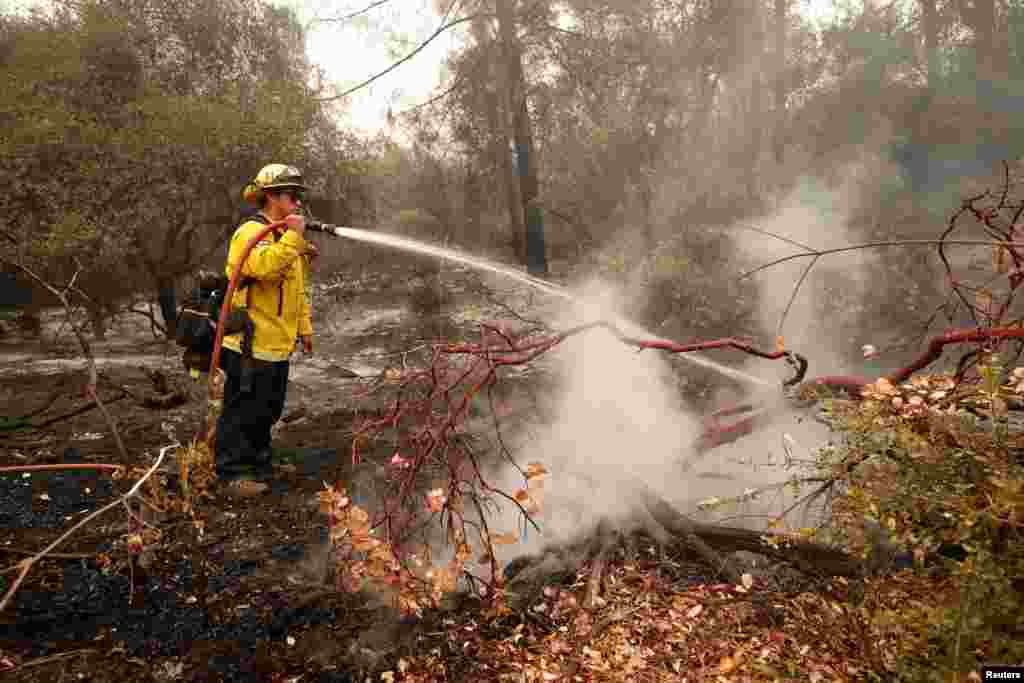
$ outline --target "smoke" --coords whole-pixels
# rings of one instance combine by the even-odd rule
[[[832,374],[876,375],[875,360],[863,359],[859,349],[875,340],[857,336],[846,323],[851,320],[872,285],[869,272],[878,255],[866,249],[826,255],[816,261],[811,257],[803,257],[765,268],[754,276],[759,292],[758,318],[761,328],[783,336],[785,347],[809,359],[809,376]],[[727,498],[746,495],[749,500],[706,515],[709,519],[721,518],[722,514],[778,514],[807,492],[807,488],[773,488],[777,484],[806,474],[820,448],[832,445],[832,433],[809,410],[794,407],[781,393],[748,395],[744,399],[764,405],[764,420],[752,435],[714,449],[703,458],[692,483],[707,498]],[[742,237],[736,241],[744,258],[763,265],[812,249],[818,251],[846,247],[861,241],[850,227],[850,219],[866,199],[861,192],[878,166],[869,158],[835,172],[839,181],[829,185],[818,179],[802,178],[793,191],[779,201],[773,214],[735,227]],[[807,525],[814,520],[802,508],[787,522]],[[765,373],[763,361],[751,359],[744,369]],[[777,363],[780,376],[789,374],[787,367]],[[760,526],[749,519],[742,521],[749,526]]]
[[[864,365],[851,360],[862,346],[875,340],[852,336],[843,323],[851,318],[870,287],[869,268],[877,254],[869,250],[856,250],[827,255],[817,260],[807,256],[769,267],[754,276],[759,289],[759,321],[762,328],[783,336],[787,348],[805,356],[809,361],[811,374],[863,373]],[[762,232],[749,231],[747,224],[739,226],[743,236],[737,242],[744,256],[756,263],[763,264],[806,252],[800,245],[817,251],[846,247],[861,241],[849,228],[849,219],[860,203],[859,186],[869,164],[863,163],[847,167],[839,184],[830,188],[817,179],[803,178],[792,192],[781,200],[773,214],[749,223]]]
[[[685,410],[672,369],[672,357],[660,351],[639,351],[620,342],[608,331],[598,328],[566,340],[550,354],[549,363],[558,380],[558,393],[546,426],[517,442],[517,459],[521,463],[540,461],[549,472],[545,480],[542,511],[534,517],[542,533],[528,526],[524,534],[521,512],[507,504],[490,525],[501,532],[519,531],[520,543],[497,549],[500,562],[535,552],[550,544],[565,544],[593,531],[602,519],[625,526],[636,518],[640,486],[645,486],[687,514],[715,519],[729,513],[749,516],[730,523],[763,528],[766,515],[779,513],[800,494],[778,487],[794,475],[793,460],[811,460],[813,449],[827,442],[828,430],[796,412],[786,412],[758,433],[712,451],[691,470],[684,469],[683,461],[693,455],[692,445],[702,430],[702,420]],[[606,284],[594,280],[575,291],[578,301],[564,308],[553,322],[560,328],[624,315],[618,292]],[[713,514],[701,512],[697,504],[710,498],[741,497],[745,492],[751,499]],[[507,466],[494,477],[497,488],[511,492],[526,485],[517,469]]]
[[[815,450],[829,443],[829,429],[786,403],[782,391],[734,398],[762,400],[775,417],[759,426],[756,433],[710,451],[689,471],[680,465],[703,426],[697,416],[685,412],[672,371],[670,357],[660,352],[637,352],[603,330],[594,330],[561,344],[552,358],[562,383],[550,425],[533,439],[522,443],[521,460],[542,462],[549,471],[539,523],[544,534],[528,533],[526,543],[510,550],[516,554],[535,550],[543,542],[562,543],[591,530],[602,518],[623,522],[635,511],[635,485],[646,485],[683,511],[713,519],[736,514],[731,523],[756,527],[765,525],[767,515],[778,514],[808,490],[781,487],[814,460]],[[844,337],[838,321],[850,312],[842,306],[857,299],[871,283],[866,273],[874,254],[856,250],[819,260],[790,305],[790,297],[811,259],[805,258],[768,269],[756,276],[760,294],[759,321],[764,329],[775,330],[788,306],[782,331],[787,347],[806,356],[819,374],[864,371],[844,358],[856,358],[856,350],[871,340]],[[847,226],[867,165],[848,167],[841,183],[829,187],[807,178],[780,203],[772,215],[755,223],[762,233],[747,230],[739,241],[745,257],[764,263],[803,251],[794,242],[819,250],[847,246],[855,241]],[[560,328],[595,320],[629,316],[612,287],[592,281],[575,294],[580,301],[562,311],[555,323]],[[507,491],[523,486],[520,475],[510,467],[499,482]],[[699,504],[715,498],[738,500],[713,512],[700,513]],[[765,374],[764,361],[748,365],[751,373]]]
[[[630,348],[604,329],[594,329],[566,340],[543,359],[555,379],[556,395],[550,401],[543,424],[508,440],[520,465],[540,461],[548,471],[541,512],[534,517],[541,531],[525,525],[518,507],[507,503],[487,522],[494,532],[518,534],[520,543],[497,548],[501,562],[550,544],[564,544],[592,531],[601,520],[624,523],[634,518],[640,485],[647,487],[687,514],[700,514],[697,504],[710,498],[746,497],[745,501],[704,515],[714,520],[731,514],[747,516],[729,523],[759,527],[807,491],[784,490],[780,485],[799,474],[794,465],[813,461],[815,450],[829,441],[828,428],[787,407],[780,388],[768,401],[767,408],[781,409],[774,420],[751,435],[711,451],[690,471],[682,466],[703,426],[700,419],[685,410],[672,367],[676,361],[663,352]],[[842,337],[835,322],[843,313],[827,284],[837,277],[845,294],[853,299],[870,284],[864,270],[874,256],[867,252],[852,252],[820,260],[794,300],[782,329],[787,347],[808,357],[815,372],[858,371],[842,362],[868,340]],[[784,199],[772,215],[755,223],[760,230],[818,249],[846,246],[854,240],[847,228],[847,217],[857,204],[858,168],[850,168],[846,183],[830,188],[808,179]],[[559,330],[598,320],[633,318],[621,292],[606,283],[591,281],[579,286],[546,321]],[[761,294],[760,321],[765,329],[774,330],[809,259],[803,259],[764,271],[756,277]],[[801,251],[789,242],[747,230],[740,241],[744,256],[763,263]],[[521,472],[510,465],[488,476],[489,483],[507,493],[525,487]],[[765,375],[764,361],[748,366],[752,374]]]
[[[606,330],[598,327],[565,341],[550,354],[551,369],[559,381],[559,392],[547,425],[520,443],[519,460],[526,462],[541,461],[549,473],[544,483],[544,506],[537,520],[543,535],[528,528],[525,544],[509,549],[515,554],[536,550],[543,543],[567,541],[589,530],[603,518],[622,521],[632,513],[637,498],[630,493],[641,483],[663,494],[669,481],[675,488],[687,486],[679,477],[679,460],[699,431],[695,419],[683,412],[666,356],[659,351],[639,351],[622,343]],[[578,302],[564,306],[553,322],[559,329],[623,315],[616,293],[608,286],[594,280],[580,288]],[[497,485],[507,491],[525,486],[520,474],[511,466],[500,473]],[[505,518],[500,521],[507,529],[516,525],[514,509],[505,509]]]

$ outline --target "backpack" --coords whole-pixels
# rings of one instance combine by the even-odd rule
[[[220,312],[224,302],[229,280],[225,275],[201,271],[198,284],[180,306],[176,319],[175,328],[176,343],[185,349],[182,360],[185,367],[193,376],[209,371]],[[242,333],[241,355],[248,360],[252,357],[253,323],[245,309],[235,309],[230,311],[224,325],[224,336]],[[268,220],[259,213],[246,220],[255,220],[264,225],[268,224]],[[245,278],[237,285],[239,291],[248,287],[252,280]]]

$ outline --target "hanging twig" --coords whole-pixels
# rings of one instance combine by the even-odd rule
[[[784,310],[780,317],[776,330],[776,337],[782,336],[783,327],[786,319],[794,303],[799,291],[811,270],[821,257],[815,256],[806,267],[795,285]]]
[[[336,95],[322,98],[318,98],[320,102],[329,102],[341,99],[369,85],[411,59],[424,49],[444,31],[466,22],[471,21],[486,15],[478,13],[469,16],[460,18],[443,24],[428,37],[407,54],[382,71]]]
[[[907,240],[891,240],[863,243],[841,247],[818,250],[811,252],[790,255],[776,259],[740,275],[739,279],[745,279],[774,266],[801,258],[816,257],[872,248],[914,246],[935,246],[941,244],[973,246],[999,246],[1019,248],[1024,247],[1024,243],[1019,242],[988,240],[947,240],[933,239],[929,240],[917,239],[909,239]]]
[[[374,9],[389,2],[391,0],[377,0],[366,7],[360,10],[338,17],[325,17],[327,18],[314,17],[307,25],[307,29],[312,25],[316,23],[344,23],[369,12]]]

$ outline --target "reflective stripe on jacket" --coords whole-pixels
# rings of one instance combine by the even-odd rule
[[[294,348],[298,336],[312,335],[309,305],[305,293],[305,255],[307,251],[306,239],[292,231],[287,231],[278,237],[273,233],[267,235],[251,251],[241,271],[240,280],[250,279],[248,287],[236,290],[232,298],[232,308],[247,308],[254,325],[253,344],[253,357],[260,360],[277,361],[288,359]],[[249,240],[265,228],[258,220],[249,220],[242,224],[232,236],[225,272],[230,277]],[[239,352],[241,348],[241,334],[224,337],[223,346]]]

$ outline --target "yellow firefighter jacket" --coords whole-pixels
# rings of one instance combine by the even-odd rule
[[[271,232],[253,248],[243,266],[239,282],[248,279],[249,283],[245,289],[236,288],[232,298],[232,308],[246,307],[254,326],[252,349],[255,360],[279,361],[288,359],[295,346],[297,337],[312,334],[309,304],[305,291],[305,275],[307,248],[305,239],[292,231],[281,233]],[[245,222],[236,230],[231,240],[225,273],[230,277],[242,255],[247,242],[266,227],[254,218]],[[223,346],[241,353],[241,334],[224,337]]]

